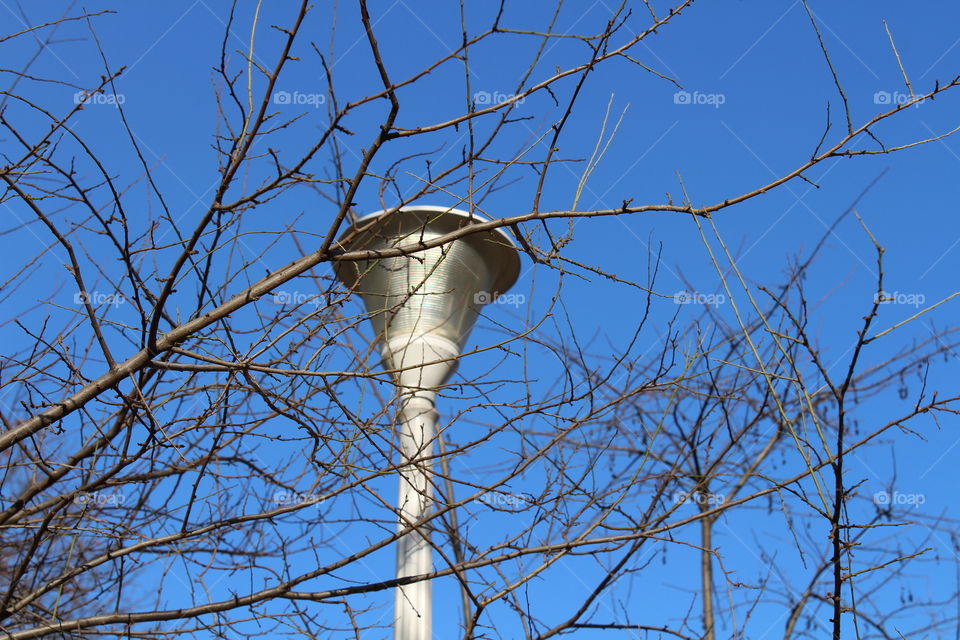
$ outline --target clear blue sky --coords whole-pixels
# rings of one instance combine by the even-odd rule
[[[590,77],[560,141],[563,158],[590,158],[609,105],[604,141],[622,114],[619,127],[579,198],[578,208],[595,209],[683,198],[678,175],[694,205],[708,205],[753,190],[804,163],[823,132],[829,102],[833,141],[845,127],[841,103],[802,3],[790,1],[700,1],[631,54],[656,71],[675,80],[682,89],[622,59],[602,65]],[[799,180],[717,214],[717,226],[750,283],[772,286],[781,281],[792,258],[812,249],[834,220],[882,173],[856,209],[885,250],[885,288],[904,304],[885,304],[876,327],[885,329],[960,289],[960,225],[956,213],[960,168],[960,139],[949,138],[901,153],[828,161],[807,172],[818,188]],[[187,218],[205,210],[218,175],[212,138],[217,125],[213,67],[217,64],[228,3],[198,2],[100,3],[85,8],[117,10],[92,21],[112,71],[125,66],[115,92],[169,208]],[[886,19],[916,93],[926,92],[960,74],[960,5],[943,1],[924,3],[850,1],[810,3],[858,125],[908,95],[882,21]],[[662,264],[654,290],[662,295],[635,351],[656,347],[677,307],[669,297],[683,291],[714,296],[724,292],[693,223],[684,215],[661,213],[579,221],[565,256],[640,283],[647,279],[647,250],[662,247]],[[843,363],[877,286],[874,247],[858,222],[850,216],[832,232],[805,288],[812,307],[810,331],[822,341],[828,363]],[[896,491],[925,496],[918,510],[927,516],[956,517],[957,421],[920,421],[913,426],[923,437],[896,435],[895,444],[870,450],[875,459],[850,459],[849,484],[863,480],[861,508],[869,511],[868,497],[887,488],[896,451]],[[386,65],[394,78],[403,78],[454,48],[461,39],[458,3],[447,0],[385,0],[370,3]],[[629,341],[645,300],[641,293],[585,273],[562,280],[562,307],[588,350],[615,352]],[[88,27],[79,22],[64,25],[31,66],[32,75],[62,78],[78,87],[31,85],[29,94],[61,115],[70,108],[76,90],[95,87],[105,69]],[[277,85],[295,103],[276,108],[303,110],[305,121],[274,137],[272,144],[290,159],[310,144],[327,119],[325,83],[313,53],[303,46]],[[693,569],[693,557],[674,552],[665,566],[659,559],[615,595],[644,622],[667,610],[666,622],[683,614],[690,599],[670,577]],[[380,89],[352,2],[341,2],[332,65],[341,104]],[[10,318],[35,321],[49,312],[36,298],[69,306],[74,290],[58,259],[43,260],[24,288],[4,301],[3,341],[21,349],[28,340]],[[467,91],[461,65],[445,65],[419,83],[417,91],[401,90],[400,127],[445,120],[462,112]],[[512,94],[534,45],[530,38],[500,38],[471,52],[470,94],[493,97]],[[135,181],[143,171],[111,104],[91,104],[74,124],[124,185]],[[527,296],[523,305],[493,307],[470,341],[481,346],[500,335],[493,321],[517,328],[538,320],[558,290],[556,274],[527,264],[514,292]],[[888,147],[938,135],[958,125],[960,94],[949,93],[878,126],[873,133]],[[327,201],[304,190],[254,209],[244,229],[274,231],[293,220],[300,232],[325,234],[333,209]],[[52,241],[38,225],[20,226],[25,207],[6,205],[0,245],[6,255],[3,281]],[[873,346],[865,361],[874,364],[954,323],[960,299],[947,302]],[[515,114],[525,119],[490,152],[502,156],[534,142],[562,114],[543,91],[526,99]],[[734,518],[719,528],[716,542],[736,565],[757,566],[755,532],[776,524],[762,515]],[[536,584],[533,591],[562,618],[564,598],[592,570],[571,559]],[[603,28],[614,2],[568,1],[557,22],[557,32],[593,33]],[[909,587],[931,597],[953,587],[956,551],[951,541],[934,535],[926,543],[943,561],[928,579],[915,574]],[[363,107],[346,125],[358,135],[344,139],[350,176],[384,113],[383,103]],[[488,214],[506,216],[530,211],[535,175],[505,186],[483,203]],[[377,167],[417,151],[443,149],[458,156],[467,136],[463,127],[386,149]],[[290,21],[291,3],[263,3],[255,51],[257,61],[273,64],[278,38],[267,26]],[[553,167],[541,209],[570,208],[582,163]],[[583,44],[568,39],[554,44],[531,78],[535,81],[583,59]],[[540,2],[509,2],[505,27],[541,30],[549,17]],[[237,69],[248,42],[255,2],[239,2],[229,47]],[[781,637],[782,619],[761,605],[747,627],[752,639]],[[331,2],[316,3],[306,34],[328,51]],[[437,629],[457,619],[453,581],[438,583]],[[21,37],[4,45],[5,67],[19,68],[35,54],[36,42]],[[928,386],[949,393],[956,386],[956,355],[934,365]],[[860,420],[878,422],[914,399],[876,398]],[[24,5],[31,24],[58,18],[68,6],[61,2]],[[292,243],[281,243],[264,254],[262,271],[278,268],[297,254]],[[472,32],[488,24],[497,3],[473,2],[467,9]],[[358,214],[382,208],[372,180],[355,198]],[[649,24],[644,4],[636,2],[620,41]],[[4,33],[19,29],[20,9],[3,0]],[[470,378],[498,361],[481,354],[462,363]],[[141,181],[132,190],[146,213],[159,205]],[[384,551],[366,570],[388,578],[393,555]],[[802,565],[784,538],[780,564],[788,574]],[[534,375],[545,384],[558,376],[557,365],[544,358]],[[29,113],[8,101],[10,114],[32,127]],[[612,597],[601,604],[615,618],[622,604]],[[861,136],[851,148],[876,149],[876,142]],[[928,532],[918,524],[904,537],[918,541]],[[922,626],[923,621],[904,615],[902,630]],[[680,309],[681,318],[692,318],[700,309],[691,304]],[[452,399],[439,410],[451,416],[460,405]],[[418,184],[416,175],[400,175],[403,188]],[[502,628],[500,637],[521,637],[516,629]],[[562,234],[567,222],[554,221],[550,227]],[[322,175],[327,157],[311,168]],[[441,197],[423,204],[455,204]],[[917,392],[915,374],[904,385]],[[345,550],[356,532],[344,532]],[[496,515],[483,525],[496,530]],[[729,320],[729,305],[717,311]],[[745,583],[762,577],[739,575]]]

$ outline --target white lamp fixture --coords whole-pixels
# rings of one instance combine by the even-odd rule
[[[394,380],[401,397],[398,419],[402,464],[399,475],[398,532],[410,528],[426,516],[432,504],[431,462],[437,417],[435,406],[436,393],[457,368],[459,356],[482,306],[508,290],[518,278],[520,263],[518,251],[506,233],[498,229],[471,234],[440,246],[406,255],[358,261],[340,261],[335,264],[336,275],[348,287],[360,294],[370,315],[385,367],[395,371]],[[345,251],[379,251],[435,239],[485,218],[455,209],[433,206],[410,206],[391,211],[380,211],[360,218],[342,234],[337,247]],[[396,588],[394,640],[431,640],[431,584],[426,579]],[[432,573],[432,558],[428,529],[420,525],[397,540],[397,578]]]

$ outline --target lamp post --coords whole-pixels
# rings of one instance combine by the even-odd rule
[[[392,371],[400,397],[398,421],[401,464],[399,469],[398,532],[411,528],[428,514],[432,504],[432,454],[437,418],[435,399],[438,390],[458,367],[458,358],[482,306],[510,288],[518,278],[520,262],[518,252],[507,234],[499,229],[472,234],[442,245],[407,255],[335,264],[338,279],[361,295],[371,319],[385,366]],[[437,238],[483,218],[455,209],[432,206],[409,206],[391,212],[381,211],[360,218],[341,235],[339,247],[347,251],[366,250],[379,251]],[[395,588],[394,640],[431,640],[431,583],[426,579]],[[427,574],[432,571],[432,557],[427,526],[417,526],[397,539],[396,574],[398,578]]]

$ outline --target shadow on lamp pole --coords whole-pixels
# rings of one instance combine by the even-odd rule
[[[362,297],[375,331],[384,365],[391,370],[400,396],[398,421],[401,465],[399,473],[398,531],[410,530],[397,540],[397,578],[429,574],[433,571],[428,527],[415,525],[428,516],[432,503],[432,457],[437,418],[435,403],[437,392],[458,367],[460,353],[483,305],[510,289],[519,275],[520,257],[508,234],[499,229],[475,233],[436,247],[403,256],[335,263],[337,278]],[[343,233],[337,247],[345,251],[378,251],[431,240],[485,218],[455,209],[433,206],[410,206],[391,211],[381,211],[360,218]],[[394,640],[431,640],[431,581],[421,580],[395,588]]]

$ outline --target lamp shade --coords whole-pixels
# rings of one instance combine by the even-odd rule
[[[368,311],[377,337],[385,348],[385,359],[397,349],[388,346],[398,340],[421,341],[424,337],[432,344],[447,344],[448,348],[438,348],[438,354],[445,355],[454,348],[454,358],[463,347],[483,305],[493,301],[512,286],[519,275],[520,261],[518,251],[506,233],[498,229],[468,235],[445,244],[406,255],[358,261],[338,261],[335,265],[336,274],[344,284],[360,294]],[[360,218],[341,234],[338,248],[347,251],[368,250],[379,251],[434,239],[476,222],[487,220],[460,210],[434,206],[410,206],[391,211],[381,211]]]

